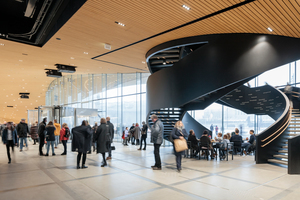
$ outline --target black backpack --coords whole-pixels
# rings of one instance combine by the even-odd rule
[[[71,137],[70,136],[70,132],[69,128],[65,128],[65,133],[64,137],[67,138]]]

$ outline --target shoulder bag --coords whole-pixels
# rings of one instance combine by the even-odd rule
[[[174,144],[175,150],[176,152],[180,152],[184,151],[188,149],[187,143],[185,139],[181,140],[182,139],[174,139]],[[180,132],[183,137],[184,135]]]

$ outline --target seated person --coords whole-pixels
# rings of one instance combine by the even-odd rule
[[[220,150],[219,148],[220,154],[220,159],[225,159],[226,156],[224,152],[225,151],[227,150],[228,144],[231,142],[228,140],[228,136],[226,133],[223,137],[223,140],[221,144],[220,145]]]
[[[234,142],[235,147],[236,145],[236,143],[240,141],[241,145],[243,142],[242,136],[239,135],[239,130],[237,127],[235,130],[235,134],[230,138],[230,142]]]
[[[191,129],[189,132],[190,133],[188,138],[188,142],[189,141],[191,142],[191,146],[192,150],[194,150],[197,152],[192,156],[196,156],[200,151],[200,148],[198,144],[199,140],[199,139],[196,138],[194,130]]]
[[[204,149],[208,147],[208,149],[212,150],[211,151],[211,158],[214,158],[214,151],[212,147],[211,139],[208,136],[208,132],[209,131],[205,130],[202,135],[200,139],[201,147],[201,149]]]
[[[227,139],[230,140],[231,138],[231,134],[229,133],[227,133]]]
[[[222,133],[218,133],[217,137],[215,137],[215,141],[221,143],[223,139],[222,138]]]
[[[243,149],[244,147],[244,153],[246,156],[248,152],[249,154],[249,149],[254,142],[255,141],[254,130],[250,130],[250,140],[247,139],[249,138],[245,139],[249,141],[243,143],[242,146]]]

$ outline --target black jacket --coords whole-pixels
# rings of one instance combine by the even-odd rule
[[[181,133],[177,128],[173,128],[172,132],[171,133],[173,140],[175,139],[179,139],[180,136],[184,137],[185,139],[189,136],[188,135],[185,129],[182,129]],[[176,152],[175,150],[175,156],[177,154],[181,154],[185,151],[180,152]],[[175,147],[173,148],[175,149]]]
[[[230,138],[230,142],[239,141],[241,141],[242,144],[243,142],[242,136],[238,135],[234,134],[236,135],[234,135]]]
[[[188,138],[188,141],[192,142],[191,143],[192,150],[193,148],[194,150],[198,148],[198,140],[195,135],[191,135],[191,133]]]
[[[250,138],[249,143],[252,144],[253,144],[254,140],[255,142],[255,138],[254,134],[249,136],[251,137]]]
[[[107,132],[107,126],[105,123],[98,126],[95,137],[95,141],[97,142],[97,153],[103,153],[108,152],[107,145],[106,147],[107,140],[106,136]]]
[[[206,146],[211,147],[211,141],[209,137],[207,136],[202,135],[200,138],[201,147],[202,146],[208,147]]]
[[[114,138],[114,125],[109,121],[107,121],[108,129],[108,133],[109,131],[111,138],[110,136],[111,142],[112,142]]]
[[[47,133],[46,134],[46,141],[55,141],[55,136],[54,132],[56,129],[54,125],[47,125],[45,129]]]
[[[148,127],[147,124],[144,124],[142,128],[142,133],[141,131],[142,137],[143,138],[147,138]],[[144,134],[143,135],[143,133],[144,133]]]
[[[39,125],[38,132],[39,137],[44,137],[45,136],[44,132],[46,127],[46,124],[43,122],[42,121]]]
[[[92,131],[90,126],[77,126],[72,129],[73,138],[72,141],[72,151],[76,151],[82,153],[86,153],[89,151],[91,151],[91,141]]]
[[[18,136],[20,137],[18,138],[22,138],[27,137],[28,132],[29,134],[29,129],[27,123],[24,123],[20,122],[17,126],[16,128]]]

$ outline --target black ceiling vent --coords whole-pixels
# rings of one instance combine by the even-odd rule
[[[73,66],[66,65],[60,64],[55,64],[56,68],[57,66],[57,71],[59,72],[72,73],[76,72],[76,69],[75,68],[77,67]]]
[[[87,0],[2,0],[0,3],[0,38],[4,38],[4,39],[32,45],[42,47],[80,8]]]
[[[49,69],[44,69],[49,71],[46,71],[46,73],[47,77],[51,77],[58,78],[62,77],[62,73],[60,72],[58,72],[58,70]]]
[[[29,99],[29,97],[30,93],[19,93],[21,99]]]
[[[13,108],[13,106],[6,105],[8,106],[6,107]]]

